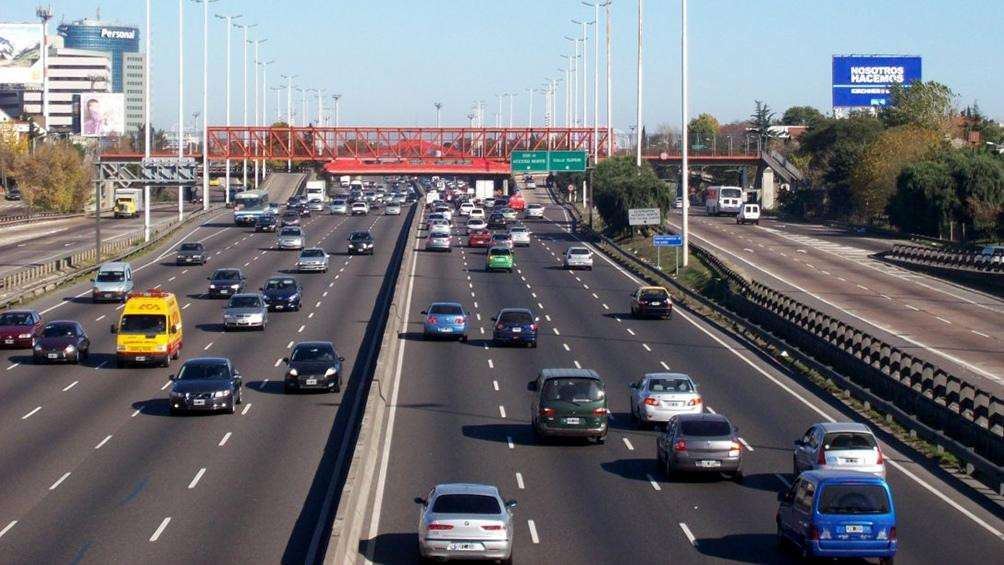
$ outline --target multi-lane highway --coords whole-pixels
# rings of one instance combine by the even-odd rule
[[[696,210],[690,218],[691,236],[696,243],[727,259],[760,281],[816,308],[876,335],[912,354],[964,376],[987,390],[1004,392],[1004,301],[936,278],[902,269],[870,258],[871,254],[892,248],[893,241],[869,238],[843,229],[762,219],[760,226],[736,225],[734,217],[709,217]],[[670,215],[670,225],[679,229],[680,215]]]
[[[404,302],[410,315],[401,333],[404,361],[391,385],[390,406],[375,491],[366,504],[373,512],[364,526],[360,552],[376,563],[406,563],[418,561],[416,497],[424,497],[436,483],[481,482],[497,485],[506,498],[516,499],[515,556],[519,563],[787,562],[795,558],[776,547],[774,519],[778,495],[792,480],[792,443],[814,422],[854,418],[803,387],[745,347],[682,311],[669,321],[637,321],[628,316],[628,295],[640,282],[597,255],[594,270],[569,272],[561,268],[560,254],[573,240],[561,222],[561,210],[548,202],[547,220],[526,222],[535,233],[530,247],[516,250],[518,269],[511,274],[484,272],[484,251],[456,247],[451,254],[423,251],[424,231],[414,240],[416,259]],[[697,479],[667,480],[655,463],[655,432],[633,425],[628,410],[628,384],[647,372],[667,370],[689,373],[699,385],[708,409],[725,414],[738,426],[745,448],[745,482]],[[893,444],[884,444],[898,516],[899,560],[904,563],[980,563],[1004,549],[1002,520],[958,492],[958,484],[943,474],[911,460]],[[574,441],[540,444],[530,431],[530,396],[526,386],[542,368],[578,367],[595,369],[605,380],[612,417],[610,433],[603,446]],[[492,347],[490,318],[502,307],[530,307],[541,319],[538,349]],[[422,340],[422,310],[432,301],[460,301],[471,314],[470,342]]]
[[[206,277],[217,267],[243,268],[252,289],[267,277],[292,267],[297,253],[274,250],[275,236],[232,226],[229,210],[217,215],[174,239],[205,242],[212,259],[203,267],[175,267],[171,251],[134,262],[138,289],[157,287],[175,293],[182,305],[185,337],[182,360],[202,356],[229,356],[244,375],[243,404],[234,415],[170,417],[166,400],[169,375],[179,367],[115,369],[115,337],[108,332],[121,306],[91,303],[85,285],[69,286],[33,305],[48,319],[78,319],[91,335],[93,355],[81,366],[35,366],[28,351],[4,351],[0,380],[0,563],[302,563],[319,524],[321,505],[340,454],[350,447],[343,439],[351,405],[364,378],[364,354],[369,350],[377,300],[405,216],[314,216],[304,221],[308,246],[322,246],[333,255],[328,273],[298,275],[304,285],[302,311],[272,314],[266,332],[222,332],[222,301],[206,299]],[[345,358],[346,392],[335,394],[283,395],[281,360],[296,341],[313,339],[332,340]],[[345,239],[353,230],[372,230],[378,244],[374,256],[346,256]]]

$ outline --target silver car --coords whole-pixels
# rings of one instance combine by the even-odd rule
[[[444,250],[452,253],[452,245],[451,236],[448,234],[436,233],[438,234],[430,234],[427,238],[425,248],[427,250]]]
[[[307,206],[309,210],[316,211],[322,211],[324,208],[324,200],[311,200],[307,202]]]
[[[567,269],[584,268],[582,269],[592,270],[593,264],[592,254],[591,250],[585,247],[578,246],[574,246],[566,249],[563,258],[564,267]]]
[[[330,214],[335,214],[346,215],[349,213],[349,209],[348,202],[343,199],[334,199],[329,206],[329,210]]]
[[[525,218],[543,218],[543,215],[545,208],[542,204],[536,203],[530,203],[526,205],[524,213]]]
[[[223,310],[224,329],[252,327],[264,330],[268,322],[268,307],[262,296],[258,293],[242,293],[231,296]]]
[[[298,226],[287,226],[280,229],[277,239],[277,247],[280,249],[303,249],[304,245],[305,237],[303,230]]]
[[[485,229],[487,228],[487,222],[482,218],[469,218],[466,223],[466,232],[468,235],[473,231]]]
[[[329,256],[322,248],[308,248],[302,250],[296,262],[295,267],[298,272],[313,271],[327,272],[329,261]]]
[[[385,210],[385,215],[401,215],[401,205],[395,202],[391,202],[386,205]]]
[[[369,211],[369,204],[364,201],[359,201],[351,203],[350,210],[351,215],[367,215]]]
[[[638,381],[630,384],[630,406],[632,417],[641,423],[666,422],[675,415],[685,413],[703,413],[703,401],[696,385],[688,375],[680,373],[647,373]]]
[[[418,528],[418,537],[420,556],[425,559],[496,560],[511,565],[513,553],[513,511],[517,501],[503,499],[497,487],[490,485],[462,483],[437,484],[425,499],[416,497],[415,502],[421,505]]]
[[[870,473],[884,478],[886,474],[884,457],[873,433],[868,426],[860,423],[846,422],[818,423],[808,429],[800,440],[796,440],[793,458],[794,476],[806,470],[846,470]]]
[[[451,232],[451,227],[449,222],[444,219],[439,219],[435,220],[432,220],[429,224],[428,230],[430,235],[449,235]]]
[[[676,415],[669,420],[666,431],[657,437],[657,459],[668,477],[672,477],[678,472],[726,473],[729,477],[737,482],[742,482],[742,446],[738,440],[738,430],[721,414],[702,413]]]
[[[514,246],[529,246],[531,241],[529,229],[523,226],[513,226],[508,230]]]

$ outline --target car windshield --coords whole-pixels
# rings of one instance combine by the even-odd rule
[[[125,273],[122,271],[99,271],[96,277],[96,282],[123,282],[125,279]]]
[[[731,435],[731,427],[727,421],[719,420],[684,420],[681,424],[681,431],[684,436],[701,436],[705,437],[722,436],[727,436]]]
[[[201,249],[201,244],[195,243],[183,243],[180,248],[181,251],[197,251]]]
[[[436,513],[453,514],[492,514],[496,515],[501,513],[501,508],[497,499],[491,496],[472,494],[444,494],[436,498],[432,506],[432,512]]]
[[[240,280],[240,273],[236,271],[217,271],[213,276],[213,280],[221,281]]]
[[[283,217],[286,218],[296,218],[300,215],[295,211],[290,210],[290,211],[285,212]]]
[[[506,240],[511,239],[511,235],[507,233],[497,233],[492,237],[497,240]]]
[[[309,249],[301,252],[301,257],[310,258],[319,258],[324,256],[324,251],[320,249]]]
[[[76,337],[76,327],[72,324],[49,324],[42,330],[42,337],[53,338]]]
[[[531,314],[527,312],[510,311],[508,312],[504,312],[499,316],[498,320],[500,323],[513,324],[518,324],[520,325],[532,323],[533,320]]]
[[[356,232],[350,235],[350,241],[366,241],[371,239],[371,234],[364,232]]]
[[[14,326],[33,325],[33,316],[28,313],[5,313],[0,315],[0,325],[5,326]]]
[[[228,308],[255,308],[261,306],[261,300],[256,296],[233,296],[228,303]]]
[[[511,234],[523,233],[527,232],[527,228],[521,227],[512,227],[510,231]]]
[[[291,361],[310,362],[333,362],[335,359],[335,351],[329,346],[299,346],[294,349],[291,357]]]
[[[641,293],[641,300],[661,300],[667,298],[667,292],[664,290],[646,290]]]
[[[825,434],[823,442],[825,450],[871,450],[876,447],[876,441],[873,435],[868,433],[842,432]]]
[[[264,289],[275,290],[293,288],[295,285],[295,281],[292,279],[271,279],[266,282]]]
[[[286,228],[281,231],[281,235],[284,236],[300,236],[302,232],[298,229],[292,229]]]
[[[177,380],[197,380],[220,379],[229,379],[230,375],[227,365],[222,363],[214,364],[207,364],[199,363],[197,364],[187,364],[182,367],[177,376]]]
[[[720,194],[720,196],[724,198],[742,198],[742,190],[738,188],[722,188]]]
[[[509,249],[503,248],[497,248],[490,251],[491,256],[509,256],[511,253]]]
[[[668,378],[654,378],[649,381],[649,390],[652,392],[662,392],[685,393],[693,392],[694,388],[690,380],[681,378],[672,379]]]
[[[890,503],[887,491],[881,485],[850,484],[846,485],[825,485],[819,497],[819,512],[823,514],[887,514],[890,510]]]
[[[603,400],[604,396],[604,391],[601,383],[595,379],[585,378],[562,378],[560,379],[550,379],[546,381],[542,393],[543,399],[547,400],[580,403]]]
[[[587,255],[590,253],[588,249],[582,248],[571,248],[570,250],[569,248],[569,253],[573,255]]]
[[[458,305],[448,304],[435,304],[428,311],[430,315],[452,315],[463,316],[464,313],[462,307]]]
[[[165,332],[167,327],[167,321],[166,316],[162,315],[144,314],[127,314],[122,317],[119,332],[123,334],[161,334]]]

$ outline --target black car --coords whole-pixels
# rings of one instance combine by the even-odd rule
[[[309,208],[306,203],[302,203],[297,206],[297,211],[300,217],[310,217],[311,213]]]
[[[259,289],[270,311],[299,311],[301,306],[302,292],[302,285],[297,279],[287,276],[275,276],[266,280],[264,286]]]
[[[237,404],[241,404],[242,379],[239,371],[228,358],[218,357],[192,358],[185,362],[176,375],[171,375],[170,380],[174,383],[169,394],[169,408],[172,415],[185,411],[209,411],[224,410],[233,415]]]
[[[18,201],[22,200],[22,196],[21,192],[17,189],[11,189],[7,190],[5,197],[6,200],[11,201]]]
[[[489,218],[487,226],[490,229],[503,229],[507,227],[507,221],[505,217],[500,213],[493,213]]]
[[[47,323],[35,339],[33,350],[33,360],[36,364],[59,361],[73,363],[77,363],[88,358],[90,342],[83,327],[76,321],[58,320]]]
[[[281,218],[281,225],[284,227],[288,225],[300,225],[300,212],[296,209],[291,208],[286,210],[283,214]]]
[[[257,232],[276,232],[278,222],[273,214],[262,214],[256,219],[254,231]]]
[[[284,360],[288,367],[285,376],[285,388],[287,392],[312,389],[339,392],[342,386],[342,362],[344,358],[337,353],[333,343],[325,341],[311,341],[296,344],[290,356]]]
[[[350,234],[348,241],[348,247],[347,249],[349,254],[374,254],[374,240],[369,231],[357,231]]]
[[[228,269],[217,269],[211,276],[206,278],[210,281],[208,289],[208,296],[212,298],[215,297],[228,297],[243,292],[246,284],[246,279],[240,269],[226,268]]]
[[[176,259],[176,265],[193,264],[205,264],[208,259],[204,245],[200,242],[185,242],[180,245],[177,252]]]

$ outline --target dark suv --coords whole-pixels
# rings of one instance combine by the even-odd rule
[[[540,372],[537,379],[528,383],[528,389],[534,393],[531,409],[532,419],[531,426],[534,433],[540,440],[552,437],[586,437],[597,443],[603,443],[607,434],[608,426],[608,413],[604,382],[594,370],[587,369],[563,368],[561,369],[545,369]]]

